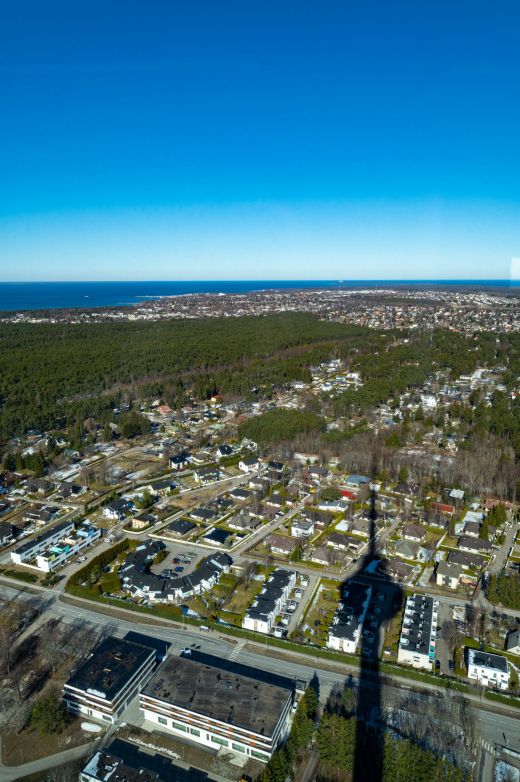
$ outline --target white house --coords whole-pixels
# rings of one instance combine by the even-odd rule
[[[468,678],[475,681],[487,687],[492,687],[504,690],[509,686],[509,669],[508,660],[500,655],[467,648],[466,653]]]

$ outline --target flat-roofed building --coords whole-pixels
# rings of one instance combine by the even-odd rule
[[[58,543],[61,539],[74,532],[75,527],[74,522],[71,521],[60,524],[48,530],[46,533],[32,538],[11,552],[11,560],[16,564],[24,564],[34,559],[46,549],[53,545]]]
[[[65,684],[63,691],[63,700],[66,707],[70,712],[83,714],[91,718],[110,723],[115,723],[129,703],[137,694],[141,686],[149,679],[155,667],[156,653],[155,649],[125,640],[108,637],[95,648],[87,659]]]
[[[488,687],[494,687],[498,689],[507,689],[509,685],[509,667],[507,658],[497,654],[489,653],[470,648],[466,648],[466,654],[468,678]]]
[[[168,733],[186,738],[215,750],[224,747],[231,751],[266,762],[288,733],[295,689],[270,683],[255,676],[255,669],[247,668],[248,675],[244,674],[245,666],[237,666],[238,673],[226,662],[220,667],[218,658],[213,658],[214,664],[184,657],[169,656],[140,693],[140,707],[146,719]]]
[[[403,619],[398,649],[398,662],[410,665],[417,668],[431,669],[435,656],[435,643],[438,609],[438,602],[431,597],[424,595],[414,594],[407,597]]]

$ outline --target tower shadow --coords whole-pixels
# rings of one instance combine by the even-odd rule
[[[384,735],[380,719],[382,711],[382,681],[380,667],[380,659],[383,652],[384,633],[383,628],[399,611],[403,597],[402,587],[387,573],[377,549],[378,526],[377,493],[374,487],[376,471],[373,467],[370,498],[369,523],[369,540],[366,552],[359,562],[355,573],[347,578],[341,585],[342,597],[348,594],[349,588],[352,584],[361,584],[370,589],[368,606],[361,630],[360,648],[361,658],[357,704],[355,712],[356,724],[355,749],[352,780],[356,782],[378,782],[383,780],[384,760]]]

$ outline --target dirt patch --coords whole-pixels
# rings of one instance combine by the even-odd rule
[[[75,717],[67,726],[62,733],[50,736],[42,736],[35,730],[31,728],[25,728],[20,733],[12,732],[2,732],[2,760],[5,765],[14,766],[33,761],[78,746],[92,742],[92,735],[81,730],[81,719]]]

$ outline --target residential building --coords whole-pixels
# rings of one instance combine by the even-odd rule
[[[506,643],[506,650],[511,653],[516,655],[520,655],[520,629],[518,629],[513,631],[508,635]]]
[[[398,662],[417,668],[431,669],[435,656],[435,643],[438,609],[438,602],[429,596],[414,593],[412,596],[407,597],[403,619],[398,649]]]
[[[63,700],[66,708],[73,713],[78,713],[86,716],[90,719],[95,719],[114,724],[153,672],[155,666],[156,650],[129,641],[108,637],[97,646],[87,659],[65,684],[63,690]]]
[[[4,522],[0,522],[0,548],[10,544],[14,539],[13,529],[11,524]]]
[[[296,549],[298,542],[293,538],[286,537],[276,533],[272,533],[265,542],[266,546],[274,553],[285,555],[289,555]]]
[[[466,657],[468,678],[476,681],[486,687],[492,687],[503,690],[508,688],[509,684],[509,667],[507,658],[500,655],[477,650],[476,649],[466,648]]]
[[[32,538],[10,553],[11,559],[15,564],[24,564],[32,560],[35,560],[37,556],[49,547],[57,543],[63,538],[73,533],[75,526],[72,521],[68,521],[53,527],[43,534]]]
[[[372,591],[372,587],[356,582],[350,582],[344,587],[342,599],[338,606],[328,635],[327,644],[329,648],[347,653],[355,653],[358,644],[360,639],[364,621],[367,613]]]
[[[462,570],[461,566],[455,563],[451,563],[444,561],[440,561],[437,566],[436,571],[436,581],[437,585],[452,589],[457,589],[459,586]]]
[[[296,582],[296,572],[278,568],[273,572],[260,592],[246,612],[242,622],[243,628],[266,634],[270,633],[275,623],[276,618],[282,611]]]
[[[299,538],[309,538],[313,535],[315,530],[315,526],[313,521],[299,518],[297,518],[292,521],[291,526],[291,533],[292,537]]]
[[[101,529],[90,524],[85,523],[73,532],[65,536],[55,543],[49,545],[46,549],[36,556],[36,567],[45,572],[50,572],[65,564],[69,560],[85,548],[88,547],[101,538],[102,533]]]

